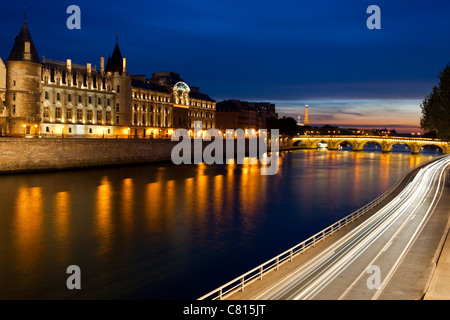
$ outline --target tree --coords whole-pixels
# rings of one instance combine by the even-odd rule
[[[431,94],[425,97],[421,105],[422,115],[420,122],[421,128],[428,133],[435,133],[438,138],[445,140],[450,141],[450,67],[448,64],[443,71],[439,72],[439,84],[433,87]]]
[[[278,125],[280,132],[280,134],[290,136],[294,136],[298,134],[298,127],[297,122],[294,118],[290,117],[284,117],[280,119],[278,119]]]

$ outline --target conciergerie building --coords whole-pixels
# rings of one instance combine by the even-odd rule
[[[171,72],[157,72],[147,79],[145,75],[133,76],[127,72],[127,60],[122,56],[117,39],[112,55],[105,61],[104,57],[100,57],[100,71],[88,63],[84,65],[73,64],[71,60],[61,61],[46,59],[41,60],[34,44],[25,19],[5,65],[0,57],[0,133],[4,136],[48,137],[127,138],[133,137],[144,138],[170,138],[174,129],[183,128],[194,131],[194,121],[202,121],[203,129],[215,128],[215,119],[216,101],[199,91],[198,87],[189,86],[181,79],[179,74]]]

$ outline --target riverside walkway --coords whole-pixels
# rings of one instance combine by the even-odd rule
[[[413,169],[383,198],[350,223],[318,241],[307,250],[302,251],[283,263],[271,264],[264,273],[256,273],[252,280],[244,285],[245,279],[241,278],[241,285],[227,292],[226,285],[200,299],[217,298],[237,300],[304,299],[400,299],[404,300],[425,299],[450,299],[450,240],[446,241],[450,224],[449,216],[450,204],[449,156],[444,156],[429,163],[423,164]],[[367,266],[379,266],[381,288],[368,288],[369,277],[373,276]],[[439,168],[437,161],[441,161]],[[394,207],[388,211],[389,206]]]

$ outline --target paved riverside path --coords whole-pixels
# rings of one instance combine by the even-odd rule
[[[442,279],[448,274],[450,262],[450,244],[444,246],[449,224],[449,185],[448,176],[445,177],[446,185],[439,199],[438,205],[399,265],[392,271],[389,267],[381,266],[381,282],[386,277],[389,281],[376,296],[377,299],[416,299],[429,298],[433,299],[445,298],[446,288],[442,288]],[[287,280],[296,276],[308,263],[370,218],[373,214],[383,207],[399,194],[415,176],[419,170],[420,166],[405,178],[394,192],[380,204],[362,217],[345,228],[317,244],[316,247],[296,256],[292,262],[286,262],[277,270],[264,275],[263,280],[258,280],[245,287],[244,292],[238,292],[227,298],[236,300],[267,299],[273,299],[271,295],[267,294],[269,288],[273,287],[281,281],[285,282],[287,288],[292,287]],[[329,295],[321,291],[315,299],[333,299],[337,297],[344,299],[370,299],[372,292],[367,293],[366,280],[371,274],[358,271],[353,274],[348,272],[344,275],[339,274],[329,282],[333,281],[331,289],[327,288]],[[390,251],[395,248],[397,242],[409,242],[408,236],[399,234],[391,248],[387,250],[391,243],[379,248],[379,252]],[[415,214],[405,219],[405,224],[397,225],[399,229],[407,228],[410,220],[418,224],[419,217],[414,221]],[[288,294],[277,297],[277,299],[298,298],[297,294]],[[353,284],[348,288],[333,288],[340,283]],[[430,195],[423,200],[424,203],[431,202]],[[397,258],[392,254],[387,257],[393,261]],[[346,294],[338,294],[334,292],[340,290]],[[319,271],[316,278],[322,275]],[[442,251],[443,247],[448,249]]]

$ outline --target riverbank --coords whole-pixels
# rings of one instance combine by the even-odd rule
[[[148,163],[162,161],[169,161],[171,156],[171,150],[176,143],[167,139],[156,140],[122,139],[65,139],[61,138],[47,139],[0,138],[0,173],[5,174],[24,172],[45,171],[84,168],[121,165]]]
[[[172,150],[179,142],[168,139],[90,139],[80,138],[74,139],[64,138],[40,139],[18,138],[0,138],[0,174],[9,174],[42,171],[52,171],[59,170],[130,165],[172,161],[171,156]],[[286,151],[298,149],[300,147],[282,147],[279,151]],[[202,151],[211,142],[202,140]],[[245,151],[247,155],[249,149],[247,140]],[[193,156],[194,150],[192,145],[191,153]],[[237,147],[235,143],[235,155]]]
[[[447,184],[442,196],[434,212],[416,240],[380,297],[381,300],[408,300],[431,299],[448,299],[450,295],[450,286],[448,282],[450,271],[450,243],[446,241],[449,231],[450,221],[448,213],[450,206],[449,182],[447,177]],[[246,286],[244,291],[235,292],[226,299],[242,300],[258,299],[261,292],[281,281],[292,274],[331,245],[335,243],[349,232],[361,224],[373,214],[382,208],[398,195],[423,167],[440,158],[420,164],[407,173],[387,197],[369,210],[362,216],[347,226],[345,231],[336,232],[333,237],[328,237],[316,244],[314,250],[309,250],[302,254],[294,257],[291,262],[279,266],[276,272],[270,272],[264,275],[265,282],[257,281]]]

